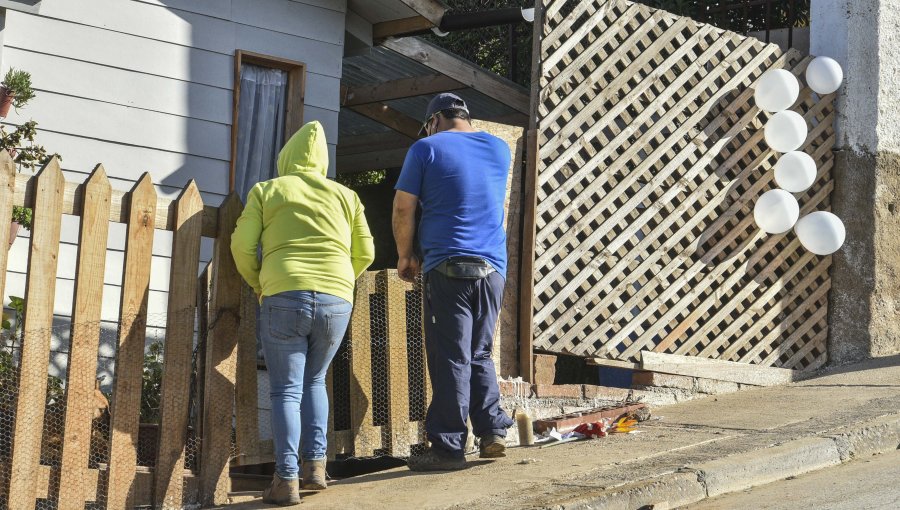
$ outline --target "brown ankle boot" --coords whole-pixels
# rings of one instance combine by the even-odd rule
[[[302,464],[302,478],[301,487],[305,490],[323,490],[327,488],[326,473],[326,459],[304,461]]]
[[[263,502],[283,506],[295,505],[301,503],[297,479],[287,480],[281,479],[276,473],[269,487],[264,490],[263,495]]]

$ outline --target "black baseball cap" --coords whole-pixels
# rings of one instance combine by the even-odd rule
[[[421,136],[425,129],[425,125],[428,123],[432,116],[441,111],[451,109],[457,109],[469,113],[468,108],[464,100],[455,94],[451,93],[440,93],[432,98],[428,105],[422,126],[418,134]]]

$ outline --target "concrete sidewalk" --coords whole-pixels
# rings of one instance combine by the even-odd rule
[[[491,462],[472,457],[469,469],[452,473],[418,474],[404,468],[338,481],[323,493],[305,495],[302,508],[393,509],[450,508],[459,509],[580,508],[636,509],[653,503],[655,509],[670,508],[834,465],[853,458],[897,449],[900,444],[900,355],[824,372],[813,379],[785,386],[755,389],[652,409],[653,419],[640,425],[641,433],[588,440],[541,449],[534,447],[511,447],[507,458]],[[228,506],[228,510],[270,508],[249,494]]]

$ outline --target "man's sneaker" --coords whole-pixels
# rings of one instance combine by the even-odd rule
[[[466,465],[465,457],[461,455],[454,455],[434,447],[430,447],[425,453],[410,458],[408,462],[409,469],[413,471],[454,471],[464,469]]]
[[[299,479],[284,480],[275,474],[269,487],[264,490],[262,499],[264,503],[274,504],[282,506],[298,505],[301,501],[299,493]]]
[[[496,435],[487,435],[480,438],[480,458],[499,458],[506,457],[506,450],[505,437]]]

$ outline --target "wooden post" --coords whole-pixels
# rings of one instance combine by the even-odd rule
[[[533,383],[533,358],[534,270],[536,229],[535,225],[536,205],[536,179],[538,159],[537,150],[537,131],[533,129],[527,133],[527,163],[525,180],[523,233],[521,243],[522,248],[521,271],[519,282],[521,295],[519,319],[519,374],[526,383]]]
[[[134,506],[138,429],[140,412],[142,369],[146,331],[146,320],[157,196],[149,175],[145,173],[129,194],[130,202],[123,282],[120,309],[120,332],[116,362],[111,421],[111,437],[107,507],[126,509]]]
[[[205,387],[200,483],[202,501],[204,505],[225,505],[230,488],[229,467],[230,460],[237,357],[237,335],[240,305],[241,278],[238,273],[230,250],[231,236],[242,208],[240,200],[236,194],[231,194],[220,208],[218,225],[219,229],[211,266],[212,280],[209,332],[207,336]]]
[[[203,203],[196,183],[192,180],[184,189],[177,201],[176,229],[173,235],[173,242],[162,384],[161,407],[161,420],[157,462],[155,467],[154,502],[157,507],[179,509],[183,507],[184,460],[187,432],[190,396],[190,387],[197,287],[196,283],[199,261]]]
[[[256,315],[259,304],[254,292],[246,283],[241,283],[240,321],[237,332],[237,355],[235,399],[236,443],[237,453],[241,456],[242,462],[258,457],[260,452],[258,421],[258,391]]]
[[[372,362],[371,339],[370,294],[374,289],[374,273],[366,272],[357,280],[355,304],[350,326],[351,330],[352,359],[351,366],[351,432],[354,438],[354,455],[358,457],[370,456],[375,452],[372,440],[376,435],[373,419],[372,401]]]
[[[392,454],[398,456],[409,456],[410,430],[409,398],[410,394],[409,379],[406,294],[410,285],[401,280],[396,270],[388,270],[378,273],[385,293],[387,332],[387,345],[386,349],[388,376],[389,413],[390,447]]]
[[[65,426],[58,505],[60,510],[83,510],[86,501],[94,501],[96,497],[97,472],[89,473],[88,464],[93,414],[95,410],[94,399],[101,314],[109,220],[111,187],[103,167],[98,165],[84,185],[85,198],[82,202],[74,309],[69,361],[67,370]]]
[[[16,185],[16,176],[15,165],[8,152],[4,150],[0,150],[0,203],[7,204],[13,204]],[[0,298],[5,295],[6,270],[8,262],[8,250],[10,245],[4,239],[0,243]],[[5,226],[11,223],[12,213],[12,206],[0,208],[0,232],[8,232]]]
[[[54,301],[62,212],[62,200],[65,181],[55,156],[41,171],[37,178],[37,187],[34,205],[34,215],[25,299],[26,305],[18,383],[19,394],[17,399],[12,452],[12,463],[8,509],[13,510],[33,510],[35,503],[36,493],[48,491],[46,485],[39,487],[37,483],[45,412],[51,333],[53,322]]]

